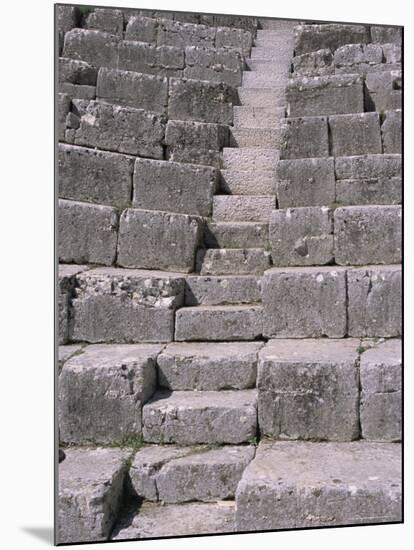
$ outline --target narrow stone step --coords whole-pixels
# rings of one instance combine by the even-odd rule
[[[288,54],[285,58],[269,59],[255,59],[247,58],[245,62],[246,66],[249,70],[262,73],[269,72],[274,74],[279,73],[285,74],[289,71],[290,65],[290,57]]]
[[[239,195],[267,195],[276,194],[277,190],[277,183],[276,172],[272,173],[271,171],[257,170],[253,172],[233,169],[221,169],[220,186],[220,190],[224,193]]]
[[[279,21],[273,20],[272,23],[278,24],[277,28],[267,29],[263,28],[257,30],[257,39],[276,39],[276,40],[280,37],[287,38],[285,37],[293,36],[294,32],[294,26],[299,23],[292,24],[288,21]]]
[[[254,340],[259,338],[262,333],[262,307],[249,305],[228,305],[224,306],[201,306],[181,308],[176,315],[175,341],[217,341]]]
[[[399,444],[358,442],[336,443],[286,442],[263,442],[259,444],[255,458],[246,469],[237,490],[236,501],[237,508],[236,523],[237,530],[248,531],[377,523],[400,522],[402,518],[401,487],[401,448]]]
[[[243,106],[273,107],[286,107],[285,86],[281,86],[277,88],[273,87],[263,88],[265,87],[255,88],[245,88],[239,87],[238,92],[239,100]]]
[[[213,221],[217,222],[222,221],[241,221],[250,222],[257,221],[265,223],[269,222],[272,210],[276,209],[276,197],[272,195],[268,196],[263,196],[257,195],[253,196],[241,195],[217,195],[213,197]]]
[[[243,88],[257,88],[264,87],[264,88],[276,86],[281,88],[287,84],[288,80],[288,71],[286,70],[285,74],[274,74],[266,72],[267,73],[252,71],[247,71],[243,72],[242,85]]]
[[[237,129],[246,127],[267,128],[275,128],[280,122],[280,120],[285,118],[285,109],[282,107],[260,107],[238,106],[233,107],[233,114],[234,128]]]
[[[126,471],[126,460],[132,455],[131,451],[107,448],[89,449],[85,448],[81,449],[71,448],[65,450],[66,457],[59,465],[58,510],[58,519],[57,540],[58,544],[104,541],[108,539],[120,508]]]
[[[174,443],[182,445],[227,443],[236,444],[247,442],[256,436],[257,424],[257,392],[253,390],[221,391],[217,392],[211,391],[200,392],[196,391],[158,391],[150,402],[146,404],[143,410],[143,429],[144,441],[152,443]]]
[[[230,304],[253,303],[260,302],[261,298],[261,290],[260,277],[241,275],[229,276],[189,276],[186,282],[185,303],[187,306],[204,305],[221,305]]]
[[[202,503],[196,502],[174,505],[155,505],[151,503],[145,503],[140,507],[138,512],[133,512],[126,515],[117,523],[110,540],[122,540],[185,536],[205,534],[230,533],[235,532],[235,501],[224,501],[216,503]]]
[[[252,48],[251,55],[251,59],[272,59],[274,60],[279,58],[286,59],[290,56],[287,55],[286,48],[287,45],[286,42],[279,45],[272,46],[270,45],[266,45],[256,46]],[[291,49],[293,57],[293,43],[289,42],[288,44]]]
[[[247,127],[235,129],[231,128],[230,139],[230,146],[237,147],[249,148],[253,147],[264,148],[269,148],[279,149],[280,145],[280,141],[281,131],[278,123],[276,123],[273,128],[267,128]]]
[[[222,249],[208,249],[205,251],[200,251],[197,259],[198,269],[201,275],[239,275],[262,274],[265,270],[270,268],[270,253],[260,248],[244,248],[238,249],[224,248]]]
[[[290,30],[293,32],[294,28],[302,22],[294,20],[286,20],[270,18],[260,18],[259,21],[261,29],[258,30],[258,32],[279,31]]]
[[[177,504],[191,501],[214,502],[226,499],[234,499],[237,487],[244,470],[255,455],[255,446],[224,446],[215,450],[204,446],[178,447],[174,445],[151,445],[138,451],[130,468],[130,477],[132,486],[139,498],[169,504]]]
[[[275,149],[257,148],[223,148],[223,168],[227,169],[244,170],[254,172],[257,170],[261,171],[266,170],[276,170],[279,158],[279,151]]]
[[[214,391],[234,389],[246,389],[254,387],[256,383],[256,376],[258,353],[263,344],[258,342],[189,343],[171,343],[158,358],[158,376],[160,385],[171,390],[185,390]]]
[[[208,222],[205,227],[204,239],[205,245],[209,248],[268,248],[268,224],[256,222]]]

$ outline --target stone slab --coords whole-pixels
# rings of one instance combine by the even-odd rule
[[[58,271],[58,292],[57,296],[58,318],[58,341],[60,345],[68,343],[72,337],[73,326],[72,309],[72,300],[75,294],[76,278],[75,276],[79,273],[88,269],[88,266],[64,264],[59,264]]]
[[[268,224],[257,222],[235,222],[226,221],[222,222],[210,222],[205,226],[204,241],[208,248],[239,248],[243,247],[250,248],[268,248]]]
[[[223,148],[223,168],[232,170],[259,171],[267,170],[270,171],[275,171],[279,157],[279,152],[275,149],[249,148]]]
[[[319,157],[330,157],[330,151],[328,133],[328,123],[326,117],[306,117],[302,118],[289,118],[284,120],[281,129],[280,159],[312,158]]]
[[[382,148],[379,113],[365,112],[367,113],[329,116],[329,127],[332,144],[332,155],[336,157],[341,156],[347,156],[382,153]]]
[[[230,275],[228,276],[190,276],[186,277],[185,305],[191,306],[202,305],[218,305],[248,303],[256,303],[261,301],[261,282],[260,277],[249,275]]]
[[[257,196],[235,195],[216,195],[213,199],[213,220],[216,222],[227,222],[231,221],[248,222],[261,222],[268,223],[272,211],[276,206],[276,196]]]
[[[270,267],[270,253],[264,249],[256,248],[249,248],[235,249],[225,248],[223,249],[210,249],[206,250],[200,249],[197,259],[197,269],[201,275],[242,275],[261,274]]]
[[[220,190],[224,193],[239,195],[269,195],[276,194],[276,176],[271,172],[263,170],[257,170],[253,173],[248,170],[222,169],[220,172]]]

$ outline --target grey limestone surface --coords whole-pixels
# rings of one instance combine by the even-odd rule
[[[261,301],[261,280],[260,276],[254,275],[245,275],[201,276],[195,275],[186,277],[185,300],[185,305],[191,306],[200,305],[218,305],[248,303],[256,303]]]

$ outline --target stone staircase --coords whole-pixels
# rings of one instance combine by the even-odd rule
[[[393,522],[401,522],[401,243],[400,224],[401,157],[398,147],[398,34],[360,25],[299,25],[292,21],[213,16],[98,9],[79,22],[71,11],[61,11],[65,76],[59,164],[59,216],[59,430],[65,457],[59,466],[58,542],[78,542]],[[96,99],[82,98],[96,78]]]

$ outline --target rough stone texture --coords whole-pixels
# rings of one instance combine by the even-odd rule
[[[59,381],[59,415],[61,440],[67,443],[84,444],[96,444],[121,443],[124,437],[141,436],[141,407],[153,394],[157,385],[156,358],[163,346],[155,345],[114,345],[100,344],[86,347],[81,355],[77,355],[65,363]]]
[[[71,106],[71,99],[69,95],[64,93],[57,93],[57,103],[58,125],[57,129],[58,133],[58,139],[64,141],[65,141],[66,122],[68,114],[70,110]]]
[[[132,184],[133,158],[120,154],[100,151],[93,149],[63,144],[59,144],[58,165],[59,196],[63,198],[121,207],[130,203]]]
[[[80,85],[96,86],[97,77],[97,69],[91,65],[83,61],[60,57],[58,61],[59,62],[58,69],[58,79],[60,83],[70,83]]]
[[[279,158],[279,152],[274,149],[250,148],[234,149],[236,148],[223,148],[223,168],[225,169],[249,171],[261,171],[265,170],[270,171],[275,171]]]
[[[140,16],[136,15],[129,18],[126,28],[125,33],[125,40],[130,41],[136,41],[150,43],[156,43],[157,37],[158,21],[150,17]]]
[[[312,158],[308,159],[301,159],[283,160],[279,161],[277,169],[277,195],[279,208],[329,205],[335,202],[335,183],[334,162],[333,158]]]
[[[359,114],[337,115],[329,117],[329,127],[331,135],[332,145],[332,155],[336,157],[339,156],[347,156],[382,153],[382,148],[379,113],[361,113]]]
[[[273,268],[264,273],[262,284],[262,292],[264,323],[264,336],[270,338],[315,338],[326,336],[333,338],[339,338],[346,335],[346,276],[344,268],[327,267],[281,268]]]
[[[168,114],[170,119],[185,120],[193,120],[203,122],[226,124],[232,124],[232,102],[236,102],[236,93],[234,89],[222,83],[213,83],[191,79],[181,79],[171,78],[169,88]]]
[[[76,28],[66,33],[64,42],[63,53],[64,57],[85,61],[96,67],[100,67],[117,68],[119,55],[118,52],[118,45],[120,41],[120,37],[116,35],[95,30],[79,29]]]
[[[295,29],[295,44],[294,49],[296,55],[299,55],[321,49],[327,48],[331,50],[335,50],[341,46],[347,44],[360,43],[364,44],[370,42],[370,38],[368,28],[362,25],[350,24],[344,24],[330,23],[332,24],[312,25],[304,25],[300,26]]]
[[[209,390],[244,389],[254,387],[256,382],[257,355],[262,345],[261,343],[240,342],[234,343],[215,343],[175,343],[169,344],[158,358],[158,383],[165,388],[172,390]]]
[[[331,50],[326,48],[293,57],[292,61],[294,74],[302,76],[320,76],[334,73],[333,56]]]
[[[270,171],[261,170],[259,171],[251,172],[247,170],[225,169],[220,170],[220,191],[227,194],[244,195],[267,195],[276,194],[276,179],[275,174]]]
[[[355,206],[335,209],[334,216],[335,251],[335,260],[337,264],[346,265],[387,264],[401,262],[402,237],[401,232],[401,206]]]
[[[208,248],[239,248],[243,247],[250,248],[268,248],[268,223],[246,222],[210,222],[205,226],[204,241]]]
[[[401,70],[394,70],[390,71],[384,71],[367,74],[365,81],[366,89],[366,98],[368,110],[374,110],[381,112],[388,110],[401,109],[402,107],[402,74]]]
[[[258,338],[262,333],[262,310],[261,306],[243,305],[225,306],[200,306],[183,308],[177,311],[176,320],[175,340],[180,341],[201,341],[205,340],[222,341],[253,340]]]
[[[285,107],[285,101],[284,92],[271,88],[265,88],[238,88],[238,94],[240,102],[243,106],[260,107]],[[252,58],[254,53],[258,48],[253,48]]]
[[[95,8],[92,13],[88,14],[85,19],[84,26],[89,29],[94,29],[120,36],[122,39],[124,27],[124,15],[122,10],[115,9]]]
[[[222,47],[239,49],[244,55],[249,56],[252,45],[252,35],[249,31],[245,31],[241,29],[233,29],[226,27],[218,27],[216,32],[215,43],[216,47]]]
[[[261,433],[279,439],[302,439],[340,441],[357,439],[359,435],[359,406],[358,339],[333,340],[282,340],[271,340],[260,352],[258,371],[258,419]]]
[[[80,14],[78,6],[62,5],[56,5],[56,24],[58,29],[64,33],[71,30],[79,24],[80,20]]]
[[[71,305],[74,294],[75,283],[75,275],[89,268],[87,266],[75,265],[70,265],[60,264],[58,274],[58,338],[59,344],[65,344],[71,339],[72,333],[72,318]]]
[[[196,392],[176,391],[172,393],[165,391],[157,392],[154,396],[143,408],[143,435],[146,442],[157,443],[176,443],[181,445],[224,443],[237,444],[246,442],[256,435],[257,422],[256,418],[257,414],[256,408],[257,399],[255,390],[236,390],[238,391],[202,392]]]
[[[136,159],[134,174],[134,189],[133,206],[144,209],[162,210],[166,208],[170,212],[207,216],[211,215],[213,196],[217,186],[218,175],[215,169],[208,167],[172,162],[159,161],[143,159]]]
[[[285,117],[285,108],[275,107],[254,107],[241,105],[243,106],[236,106],[233,108],[234,126],[240,128],[246,127],[265,128],[274,128],[279,126],[280,120]]]
[[[69,83],[61,83],[59,86],[59,90],[64,93],[68,95],[72,99],[87,99],[91,100],[96,98],[96,87],[88,85],[81,85]],[[68,128],[78,128],[80,120],[75,126],[67,125]],[[73,117],[74,113],[70,111],[70,116]]]
[[[200,250],[197,256],[197,270],[202,275],[228,275],[235,274],[239,275],[260,274],[270,266],[270,253],[260,248],[246,248],[237,249],[225,248],[223,249],[216,249]]]
[[[394,111],[386,111],[383,116],[384,118],[381,127],[383,145],[384,153],[393,154],[402,154],[402,110],[396,110]]]
[[[333,211],[325,207],[320,208],[310,207],[290,208],[284,210],[273,210],[269,226],[269,239],[273,265],[283,266],[306,265],[322,265],[333,262],[333,246],[334,242],[333,231]]]
[[[200,25],[189,23],[185,23],[177,21],[161,20],[159,23],[157,41],[159,45],[164,45],[180,47],[193,46],[202,46],[213,47],[215,38],[215,29],[204,25]]]
[[[359,75],[330,75],[328,76],[295,78],[290,81],[287,86],[286,93],[288,104],[288,112],[290,117],[301,117],[363,112],[364,108],[363,84]]]
[[[122,214],[120,220],[118,251],[118,264],[124,267],[151,269],[160,269],[174,271],[191,272],[194,268],[196,250],[202,236],[203,231],[202,220],[198,217],[159,211],[132,209],[125,209]]]
[[[369,440],[400,441],[402,436],[402,383],[401,340],[388,340],[364,352],[361,357],[360,373],[361,381],[361,402],[360,409],[362,438]]]
[[[59,199],[58,226],[58,247],[59,261],[66,263],[86,263],[110,265],[115,261],[118,231],[118,212],[115,208]]]
[[[328,123],[326,117],[306,117],[304,118],[297,118],[285,119],[281,128],[282,132],[281,136],[280,155],[280,159],[312,158],[319,157],[329,157]]]
[[[386,44],[382,44],[382,48],[384,57],[386,63],[397,64],[401,63],[402,56],[401,53],[401,46],[396,44],[390,43]]]
[[[65,362],[69,359],[74,355],[80,353],[84,346],[83,344],[72,344],[68,345],[59,345],[58,350],[58,373],[60,374],[62,368]]]
[[[125,461],[130,453],[119,449],[69,449],[65,450],[66,458],[59,466],[58,526],[57,539],[58,544],[80,542],[92,542],[103,541],[108,539],[120,508],[126,469]]]
[[[242,76],[243,60],[240,54],[237,50],[231,50],[220,48],[187,47],[185,50],[185,56],[186,66],[184,70],[184,77],[194,79],[206,80],[216,82],[223,82],[231,86],[238,86],[241,84]]]
[[[130,41],[127,40],[120,42],[118,49],[119,57],[117,69],[132,71],[143,73],[157,74],[159,76],[182,76],[184,65],[184,49],[165,46],[158,47],[154,45],[142,42]]]
[[[231,533],[235,531],[235,506],[233,501],[225,501],[216,503],[199,503],[195,502],[183,504],[163,506],[145,505],[141,506],[137,515],[133,517],[129,516],[118,524],[111,538],[113,540],[141,539],[159,537],[171,537],[207,534],[216,534]]]
[[[279,148],[281,131],[279,127],[273,128],[258,128],[254,127],[252,128],[245,127],[241,128],[231,128],[230,144],[234,147],[252,147],[269,148],[267,149],[275,148],[275,149]]]
[[[275,196],[262,196],[230,195],[216,195],[213,200],[213,220],[218,222],[232,221],[247,222],[260,221],[268,223],[272,210],[276,207],[276,200]]]
[[[356,442],[345,443],[261,442],[254,459],[247,468],[238,487],[236,498],[237,508],[236,529],[246,531],[359,524],[398,522],[402,520],[401,483],[401,447],[396,444]]]
[[[376,44],[347,44],[337,49],[334,54],[334,63],[336,67],[349,69],[349,72],[357,72],[357,65],[365,64],[372,65],[381,64],[383,61],[383,52],[382,47]]]
[[[373,42],[378,43],[390,43],[401,44],[402,38],[402,27],[394,26],[371,26],[371,37]]]
[[[143,110],[91,101],[82,115],[80,125],[75,134],[75,144],[123,153],[145,156],[153,158],[163,158],[163,143],[165,128],[165,124],[163,116]]]
[[[229,276],[190,276],[186,277],[185,305],[189,306],[202,305],[219,305],[261,302],[261,281],[260,277],[248,275],[231,275]]]
[[[162,113],[166,111],[168,99],[168,82],[167,78],[160,77],[153,75],[136,73],[131,71],[122,71],[113,69],[101,68],[98,73],[97,86],[96,94],[98,98],[116,104]]]
[[[402,293],[401,280],[401,266],[371,266],[348,270],[348,321],[349,327],[348,332],[350,336],[369,337],[396,337],[401,336]]]
[[[184,277],[176,273],[166,273],[158,271],[145,271],[110,268],[99,268],[78,276],[77,283],[76,297],[73,302],[74,316],[74,339],[80,341],[118,343],[141,342],[167,342],[173,340],[174,328],[174,310],[182,305],[184,296]]]

